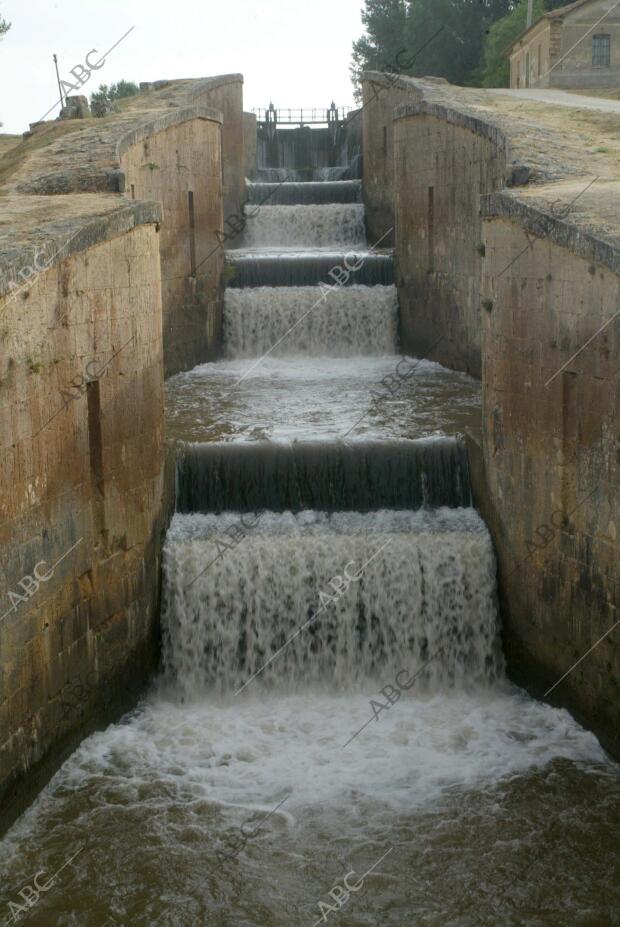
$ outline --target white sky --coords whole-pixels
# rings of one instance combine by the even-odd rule
[[[179,77],[200,77],[239,72],[244,75],[244,106],[246,110],[272,102],[281,107],[329,106],[333,98],[339,106],[353,103],[349,69],[352,41],[363,33],[360,15],[362,0],[243,0],[92,0],[0,0],[0,14],[13,25],[0,45],[0,133],[21,133],[59,99],[52,54],[58,54],[61,78],[74,84],[70,71],[76,64],[84,64],[85,55],[94,47],[101,54],[109,48],[133,25],[134,29],[78,93],[89,94],[102,83],[111,83],[122,78],[136,82]],[[59,106],[47,118],[58,115]]]

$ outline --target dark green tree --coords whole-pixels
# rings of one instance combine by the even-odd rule
[[[128,81],[121,79],[120,81],[111,85],[109,92],[111,100],[115,100],[134,95],[139,93],[139,86],[134,82]]]
[[[0,14],[0,39],[7,33],[11,26],[11,23],[4,20]]]
[[[361,16],[367,33],[354,43],[351,72],[354,82],[359,87],[359,75],[364,69],[375,70],[395,65],[398,51],[406,50],[399,60],[412,62],[404,73],[416,76],[441,76],[454,83],[465,84],[474,82],[480,63],[487,34],[492,24],[511,10],[517,0],[366,0]]]
[[[363,70],[380,70],[394,62],[398,53],[405,45],[405,37],[407,29],[408,9],[408,0],[366,0],[361,15],[366,32],[362,37],[353,42],[352,61],[350,72],[356,91],[356,97],[360,99],[359,78]]]
[[[515,0],[412,0],[409,28],[409,44],[416,59],[411,73],[418,76],[440,76],[455,84],[464,85],[474,83],[487,34],[492,24],[507,13],[513,6]]]
[[[0,41],[6,33],[11,28],[11,23],[10,23],[3,19],[0,14]],[[4,124],[0,121],[0,127]]]
[[[129,81],[122,80],[110,86],[103,84],[95,91],[91,95],[90,101],[91,111],[94,116],[102,117],[113,110],[115,101],[139,93],[139,89],[138,85]]]

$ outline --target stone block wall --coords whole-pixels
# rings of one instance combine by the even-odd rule
[[[245,199],[244,115],[243,110],[243,77],[239,73],[200,81],[192,95],[193,101],[216,109],[222,114],[222,131],[224,216],[238,214]]]
[[[256,176],[257,166],[257,118],[255,113],[243,113],[244,137],[244,147],[245,177],[250,180],[254,180]]]
[[[162,202],[164,209],[164,220],[160,234],[165,372],[166,376],[216,358],[220,349],[222,298],[220,283],[224,252],[216,233],[223,227],[222,198],[221,126],[218,116],[189,118],[161,129],[157,123],[141,127],[140,138],[133,136],[121,146],[120,165],[124,175],[125,195],[135,200],[147,199]]]
[[[465,371],[476,377],[481,376],[481,349],[480,284],[483,250],[479,196],[504,187],[506,174],[505,146],[501,134],[490,127],[432,104],[409,104],[398,109],[394,129],[394,193],[396,236],[396,266],[399,294],[402,348],[405,352],[419,356],[427,356],[449,367]]]
[[[244,172],[241,75],[195,81],[158,82],[128,101],[123,111],[81,126],[79,132],[31,146],[2,187],[3,222],[0,228],[0,830],[12,821],[84,735],[131,705],[157,663],[160,551],[174,496],[174,469],[164,445],[163,370],[172,373],[216,356],[221,318],[220,281],[224,255],[217,235],[223,228],[223,190],[235,210],[244,198]]]
[[[165,323],[164,330],[166,375],[170,375],[218,355],[221,327],[221,293],[223,213],[237,214],[245,197],[242,91],[242,75],[225,76],[188,81],[157,81],[129,100],[122,111],[93,121],[71,137],[71,146],[62,138],[32,151],[11,180],[13,189],[22,194],[66,195],[74,193],[118,192],[137,200],[142,196],[159,199],[164,205],[162,245],[162,268]],[[193,208],[188,204],[192,192]]]
[[[129,206],[118,196],[114,209],[94,197],[105,218],[77,221],[77,235],[26,288],[6,292],[6,274],[0,305],[0,775],[0,829],[14,819],[71,748],[97,724],[128,707],[156,664],[160,539],[165,526],[162,336],[158,230],[162,212],[154,203]]]
[[[393,186],[396,222],[396,265],[404,352],[434,359],[483,378],[482,439],[469,438],[474,498],[490,529],[498,556],[498,582],[505,648],[510,676],[534,694],[566,707],[598,736],[612,754],[620,759],[620,645],[616,624],[620,590],[618,552],[620,433],[618,429],[620,386],[616,358],[620,345],[620,229],[613,205],[619,194],[613,160],[598,165],[595,184],[588,156],[589,136],[577,126],[569,142],[558,111],[531,113],[533,146],[521,112],[502,96],[415,80],[423,99],[398,107],[394,124]],[[376,159],[378,125],[364,126]]]
[[[394,126],[393,121],[396,107],[402,104],[421,99],[422,93],[410,83],[401,79],[388,78],[380,72],[365,72],[362,81],[363,104],[362,117],[363,168],[363,192],[369,241],[373,243],[382,238],[382,247],[392,247],[395,241],[394,186]]]
[[[505,647],[511,675],[538,695],[544,695],[577,661],[581,661],[548,696],[571,711],[597,734],[613,755],[620,756],[620,628],[596,644],[620,618],[620,388],[617,359],[620,348],[620,324],[613,320],[620,304],[620,253],[584,234],[576,235],[558,221],[547,237],[526,238],[525,232],[537,217],[535,211],[517,206],[507,194],[488,199],[484,218],[483,339],[485,513],[492,531],[498,557]]]

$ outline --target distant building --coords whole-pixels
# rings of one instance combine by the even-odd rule
[[[545,14],[518,38],[510,48],[510,86],[514,88],[540,87],[575,88],[601,88],[620,87],[620,4],[615,0],[576,0],[578,1]]]

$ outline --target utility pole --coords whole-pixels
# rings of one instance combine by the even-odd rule
[[[532,26],[533,20],[533,8],[534,0],[528,0],[527,18],[527,22],[526,27],[528,29]]]
[[[60,98],[61,108],[64,108],[65,104],[64,102],[62,88],[59,73],[57,60],[57,56],[54,52],[53,56],[53,60],[55,65],[58,86],[60,94]]]

